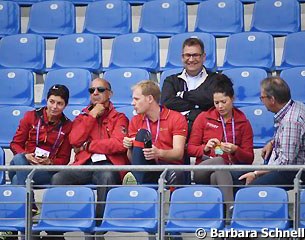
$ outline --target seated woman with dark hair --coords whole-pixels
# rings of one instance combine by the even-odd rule
[[[233,106],[234,94],[233,83],[226,75],[220,74],[215,80],[217,82],[213,91],[213,95],[214,107],[205,112],[202,112],[196,119],[193,126],[188,145],[188,154],[196,158],[196,164],[204,165],[245,164],[252,164],[254,158],[253,145],[253,133],[250,123],[244,114],[238,109]],[[199,170],[194,172],[194,181],[198,184],[210,184],[223,186],[233,185],[232,177],[229,171],[211,171]],[[224,195],[224,199],[227,204],[227,211],[233,203],[233,187],[220,187]]]

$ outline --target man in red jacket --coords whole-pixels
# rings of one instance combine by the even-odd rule
[[[110,100],[112,92],[110,83],[101,78],[97,78],[92,81],[91,87],[89,89],[91,103],[73,122],[72,128],[69,139],[71,144],[74,148],[76,154],[75,157],[74,165],[124,165],[129,163],[126,154],[126,150],[122,144],[124,136],[127,136],[128,120],[126,116],[122,113],[117,112]],[[113,171],[83,171],[77,172],[73,171],[65,172],[60,172],[54,175],[52,180],[52,184],[57,185],[69,185],[73,184],[80,185],[93,183],[99,185],[115,185],[121,183],[120,173]],[[97,201],[101,202],[105,201],[108,188],[100,186],[97,190]],[[97,203],[97,218],[103,217],[104,204]]]

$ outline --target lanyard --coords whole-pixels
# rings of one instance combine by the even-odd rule
[[[40,145],[39,144],[39,135],[41,123],[41,122],[40,118],[39,121],[37,125],[36,136],[36,146]],[[52,151],[55,149],[57,144],[60,137],[60,134],[62,130],[62,125],[61,125],[59,130],[58,133],[57,137],[53,146],[52,147]]]
[[[159,116],[157,124],[157,131],[154,142],[153,140],[151,140],[155,143],[157,140],[159,135],[160,127],[160,116]],[[151,133],[152,136],[152,133],[149,122],[148,118],[146,116],[145,120],[146,119],[147,130]]]
[[[226,125],[224,120],[222,116],[220,116],[221,121],[223,130],[224,137],[226,144],[228,141],[228,140],[226,132]],[[231,119],[232,125],[232,131],[233,143],[235,146],[235,125],[234,118],[232,115],[232,121]]]

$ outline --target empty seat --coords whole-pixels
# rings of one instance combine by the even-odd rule
[[[88,5],[90,3],[96,1],[94,0],[71,0],[72,3],[77,6],[82,5]]]
[[[301,30],[301,15],[299,2],[296,0],[266,0],[262,1],[257,1],[254,6],[252,20],[251,24],[250,31],[257,31],[266,32],[271,34],[275,36],[280,36],[299,31]]]
[[[55,38],[67,34],[71,34],[75,32],[75,8],[72,2],[65,1],[45,1],[37,3],[32,5],[29,16],[29,20],[27,32],[32,33],[39,34],[47,38]]]
[[[64,85],[68,88],[70,93],[69,100],[69,105],[88,105],[90,101],[90,94],[88,93],[88,89],[91,83],[91,74],[88,70],[82,69],[57,69],[59,70],[50,71],[46,76],[42,98],[42,104],[45,105],[47,100],[47,94],[50,87],[56,84],[60,84]]]
[[[297,67],[283,70],[280,75],[287,83],[289,85],[291,92],[292,99],[305,103],[305,97],[304,93],[305,85],[305,66],[301,67]]]
[[[64,114],[72,121],[80,114],[81,114],[82,110],[88,106],[85,105],[70,105],[66,106],[64,110]]]
[[[147,232],[151,234],[155,234],[157,230],[158,204],[158,195],[156,190],[152,188],[140,186],[123,186],[121,187],[110,189],[107,195],[105,209],[102,224],[94,229],[98,232],[112,231],[117,232]]]
[[[281,70],[287,68],[302,66],[305,66],[305,43],[304,45],[305,39],[305,31],[301,32],[299,32],[290,34],[286,36],[284,44],[284,48],[281,63],[281,65],[276,69]]]
[[[174,234],[185,233],[195,233],[197,228],[202,228],[206,231],[210,231],[211,228],[220,229],[224,229],[223,202],[223,197],[221,192],[218,188],[206,186],[192,186],[188,187],[180,188],[174,191],[171,197],[170,204],[168,220],[166,225],[165,232]]]
[[[267,228],[271,230],[279,229],[283,230],[288,229],[289,225],[288,218],[289,220],[288,211],[288,196],[286,191],[280,188],[274,187],[265,187],[249,187],[241,189],[236,194],[232,217],[231,225],[228,226],[228,229],[232,228],[238,230],[253,230],[261,232],[262,228]]]
[[[224,65],[218,69],[223,70],[236,67],[255,67],[264,69],[268,71],[274,70],[274,41],[272,35],[267,33],[259,32],[244,32],[230,35],[227,40],[226,50],[224,60]]]
[[[40,0],[12,0],[17,3],[21,6],[29,6],[33,4],[42,1]]]
[[[95,34],[103,38],[109,38],[114,37],[118,35],[130,33],[131,31],[131,8],[129,3],[125,1],[117,0],[108,0],[106,1],[98,1],[88,4],[86,11],[84,26],[83,31],[85,33],[90,33]]]
[[[91,34],[87,34],[77,34],[65,35],[58,38],[56,42],[55,48],[54,57],[51,69],[66,68],[81,68],[86,69],[90,71],[99,73],[102,69],[102,52],[101,41],[99,37],[95,35]]]
[[[174,68],[172,69],[166,70],[161,73],[159,87],[160,85],[160,88],[161,90],[165,79],[169,76],[170,76],[174,74],[181,73],[183,70],[183,68]]]
[[[137,115],[136,111],[134,110],[134,106],[130,106],[126,105],[127,106],[120,106],[116,108],[117,111],[125,114],[128,119],[130,120],[134,117],[133,116]]]
[[[11,35],[20,33],[20,9],[18,4],[14,2],[10,1],[1,1],[0,4],[0,37],[6,36],[7,35]]]
[[[149,80],[150,77],[148,72],[147,71],[143,69],[129,68],[122,68],[118,69],[115,69],[107,71],[104,74],[104,78],[109,81],[112,87],[112,89],[114,93],[111,99],[111,100],[116,107],[120,106],[121,105],[131,105],[132,99],[132,94],[131,87],[137,83],[142,80]]]
[[[195,32],[191,33],[185,33],[179,34],[172,36],[169,42],[168,52],[166,61],[165,66],[162,70],[167,70],[173,68],[179,68],[183,67],[183,64],[181,59],[182,49],[183,42],[188,38],[192,37],[201,39],[203,41],[206,55],[206,62],[205,60],[204,65],[207,69],[212,70],[214,70],[216,66],[216,42],[215,38],[212,34],[206,33],[202,33]]]
[[[139,28],[139,32],[143,32],[155,34],[159,37],[169,37],[175,34],[182,33],[187,31],[187,9],[186,5],[183,1],[177,0],[154,0],[143,4],[140,21]]]
[[[41,36],[33,34],[19,34],[15,35],[12,35],[4,37],[0,40],[0,68],[20,68],[29,69],[36,72],[43,72],[45,69],[45,44],[44,40]]]
[[[146,33],[133,33],[129,34],[121,35],[115,38],[113,42],[111,55],[110,60],[109,68],[122,68],[126,67],[137,68],[142,68],[152,72],[158,71],[159,67],[159,44],[158,39],[155,35]]]
[[[28,70],[22,69],[0,69],[0,105],[23,105],[34,106],[34,76],[32,72]]]
[[[2,185],[0,188],[0,231],[18,231],[25,232],[25,227],[26,223],[25,219],[26,213],[26,191],[25,187],[19,186]]]
[[[5,153],[3,149],[1,147],[0,150],[0,166],[4,166],[5,164]],[[1,185],[5,183],[5,173],[4,171],[0,171],[0,183]]]
[[[65,232],[80,231],[87,233],[91,233],[95,225],[95,201],[94,192],[90,188],[84,187],[70,187],[58,187],[46,189],[43,196],[41,210],[41,214],[37,224],[33,226],[33,231],[41,231],[56,232],[61,231]]]
[[[261,105],[252,105],[254,106],[249,106],[241,107],[240,110],[244,113],[251,124],[253,132],[253,144],[255,148],[259,148],[262,147],[273,138],[274,132],[274,114],[268,111],[265,106]]]
[[[299,227],[301,228],[305,228],[305,192],[303,188],[300,192],[300,218]]]
[[[223,71],[222,73],[228,76],[232,81],[235,94],[234,106],[238,107],[260,104],[260,82],[267,77],[267,73],[265,70],[257,68],[234,68],[236,69],[231,69]]]
[[[199,4],[195,26],[195,32],[207,32],[212,34],[216,36],[227,36],[233,33],[243,32],[244,26],[244,19],[243,21],[244,16],[243,5],[239,0],[208,0],[210,1],[205,1]]]
[[[3,147],[9,147],[10,142],[11,142],[19,124],[20,119],[24,116],[25,112],[33,110],[34,108],[27,106],[3,106],[5,107],[1,107],[0,116],[1,121],[0,128],[0,146]]]

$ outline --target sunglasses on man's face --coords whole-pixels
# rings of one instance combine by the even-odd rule
[[[98,87],[94,88],[96,87],[92,87],[88,89],[89,93],[92,94],[94,93],[96,89],[97,89],[99,93],[103,93],[104,91],[109,90],[110,92],[110,89],[102,87]]]

